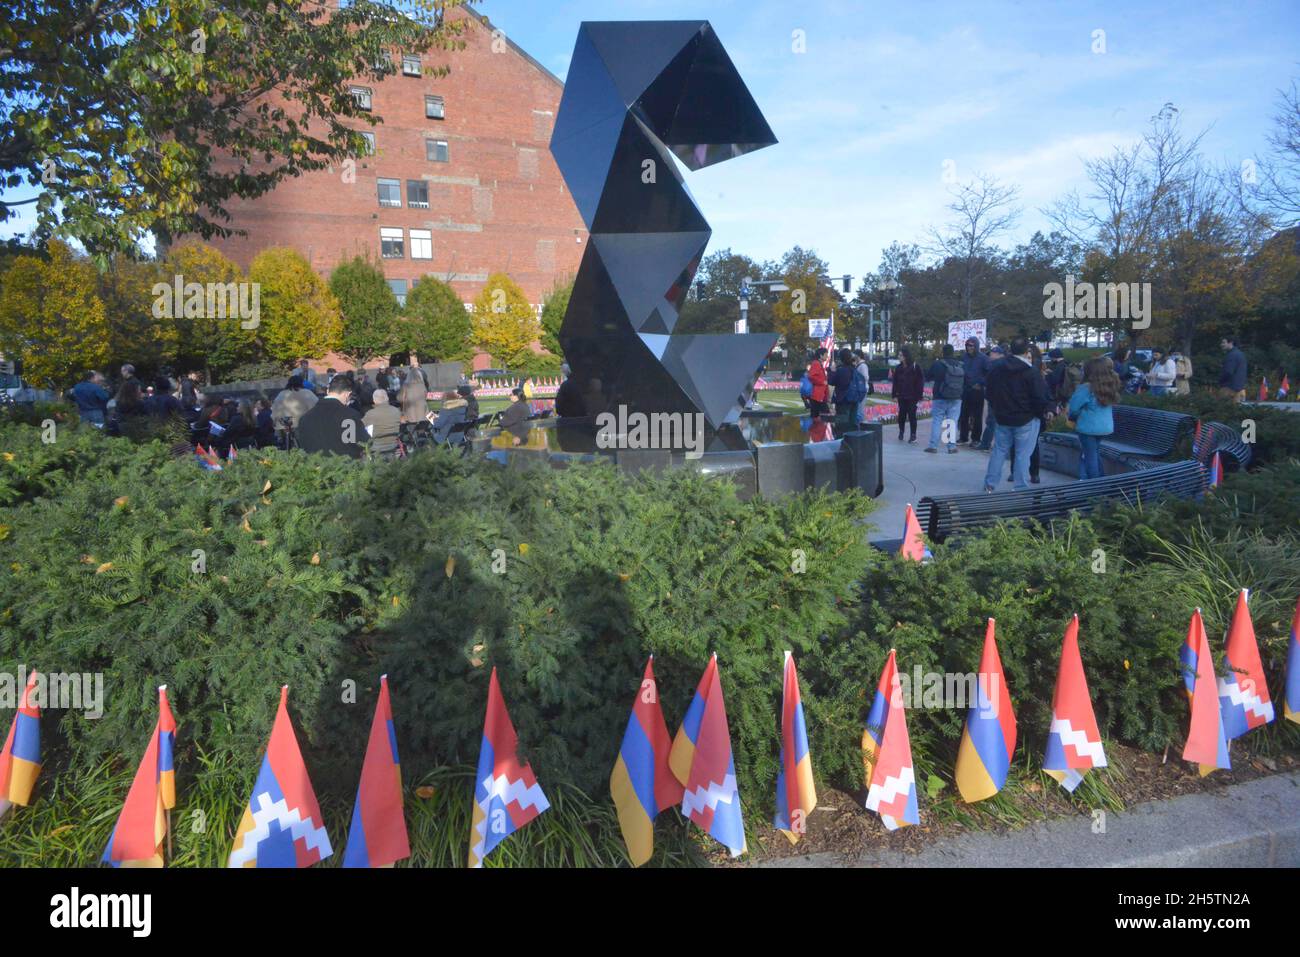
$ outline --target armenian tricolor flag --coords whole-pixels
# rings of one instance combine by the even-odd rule
[[[1267,377],[1263,377],[1259,389],[1257,399],[1262,402],[1268,400],[1269,387]]]
[[[1217,451],[1213,453],[1208,470],[1208,487],[1212,489],[1217,487],[1223,483],[1223,466],[1219,451]]]
[[[1284,689],[1283,712],[1285,718],[1300,724],[1300,600],[1298,600],[1291,626],[1287,657],[1287,669]]]
[[[1225,644],[1224,671],[1217,684],[1220,703],[1222,708],[1224,733],[1229,741],[1274,720],[1274,709],[1270,698],[1254,631],[1248,608],[1248,589],[1241,589]]]
[[[895,649],[891,650],[882,672],[868,717],[862,741],[867,772],[867,789],[866,808],[877,812],[889,831],[919,823],[915,778],[900,681],[897,674]]]
[[[776,814],[772,825],[782,831],[794,845],[806,831],[807,819],[817,804],[806,725],[795,664],[791,652],[785,651],[782,708],[782,740],[779,770],[776,789]]]
[[[387,675],[381,675],[380,689],[371,728],[342,865],[346,867],[387,867],[411,855],[404,817],[401,773]]]
[[[1076,613],[1066,629],[1052,705],[1052,719],[1043,766],[1044,771],[1070,792],[1075,790],[1091,768],[1107,766],[1107,762],[1094,714],[1078,645],[1078,617]]]
[[[248,804],[236,833],[228,867],[304,868],[332,856],[332,849],[287,709],[288,685],[282,687],[279,706],[265,755]]]
[[[710,659],[670,751],[670,768],[685,787],[682,808],[683,813],[717,841],[727,847],[734,858],[747,850],[725,705],[715,653]]]
[[[969,710],[958,753],[955,776],[957,786],[964,801],[971,803],[993,796],[1005,785],[1016,743],[1017,726],[996,644],[994,619],[989,617],[976,685],[976,701]]]
[[[1277,394],[1277,399],[1281,400],[1285,398],[1289,395],[1289,378],[1287,374],[1284,374],[1280,383]]]
[[[647,662],[610,782],[611,794],[616,807],[623,836],[632,863],[637,867],[649,860],[653,853],[654,821],[658,813],[681,803],[685,791],[669,766],[671,741],[662,711],[653,669],[653,654]]]
[[[170,823],[168,813],[176,805],[174,758],[176,725],[163,684],[158,689],[158,720],[101,860],[115,867],[163,867],[165,862],[164,850]]]
[[[1183,759],[1199,763],[1201,777],[1219,768],[1230,769],[1230,764],[1221,711],[1217,696],[1213,663],[1199,607],[1193,613],[1181,657],[1190,697],[1191,715],[1188,735],[1183,754]]]
[[[0,819],[6,814],[12,805],[27,806],[30,802],[32,790],[41,769],[40,729],[40,710],[33,699],[39,673],[33,671],[29,676],[22,698],[0,755]]]
[[[925,542],[919,523],[912,505],[908,502],[906,509],[903,537],[898,553],[900,557],[921,561],[932,558],[932,554]]]
[[[481,867],[484,859],[500,842],[549,808],[549,803],[529,765],[520,763],[517,754],[517,736],[500,690],[495,666],[491,674],[484,730],[476,776],[468,865],[472,868]]]

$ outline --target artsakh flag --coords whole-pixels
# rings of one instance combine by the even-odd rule
[[[653,853],[654,821],[660,812],[681,803],[685,791],[669,766],[671,741],[662,711],[653,669],[653,655],[648,659],[610,781],[611,794],[616,807],[622,833],[632,864],[639,867],[650,859]]]
[[[919,823],[915,778],[900,681],[897,674],[895,649],[891,651],[882,673],[868,718],[863,740],[864,758],[868,765],[866,808],[877,812],[889,831]]]
[[[1197,762],[1200,767],[1200,776],[1206,776],[1217,768],[1231,769],[1221,711],[1217,695],[1213,663],[1199,607],[1192,615],[1182,657],[1185,671],[1190,668],[1189,682],[1191,713],[1189,731],[1183,754],[1184,760]]]
[[[1263,377],[1261,381],[1257,398],[1262,402],[1268,400],[1268,395],[1269,387],[1267,378]]]
[[[165,863],[164,847],[169,824],[166,812],[176,805],[174,758],[176,725],[163,684],[158,689],[159,717],[101,861],[116,867],[163,867]]]
[[[517,753],[517,736],[505,705],[494,666],[491,674],[484,730],[476,776],[468,865],[472,868],[481,867],[484,859],[500,842],[549,808],[549,803],[529,765],[520,763]]]
[[[1222,484],[1223,480],[1223,468],[1220,453],[1214,452],[1209,466],[1208,485],[1209,488],[1215,488]]]
[[[1078,645],[1078,617],[1076,613],[1066,629],[1052,705],[1052,719],[1043,766],[1044,771],[1072,793],[1083,780],[1089,769],[1108,765],[1096,722]]]
[[[280,703],[265,755],[248,804],[236,833],[228,867],[302,868],[331,857],[332,849],[287,709],[288,685],[282,687]]]
[[[1283,712],[1285,718],[1300,724],[1300,600],[1298,600],[1291,626],[1287,657],[1287,669],[1284,689]]]
[[[918,521],[912,505],[908,503],[906,508],[903,539],[897,554],[901,557],[919,561],[932,558],[932,554],[926,544]]]
[[[776,813],[773,824],[794,844],[806,833],[806,822],[817,803],[805,720],[795,663],[790,652],[786,650],[783,679],[782,716],[782,740],[779,771],[776,788]]]
[[[670,752],[670,767],[685,787],[681,811],[694,823],[728,849],[734,858],[747,850],[726,712],[715,653],[705,670]]]
[[[404,817],[401,773],[387,675],[381,675],[380,689],[371,728],[342,865],[346,867],[387,867],[411,855]]]
[[[237,454],[236,447],[232,444],[228,450],[227,458],[229,461],[233,461],[237,459]]]
[[[22,698],[0,755],[0,819],[4,816],[13,805],[27,806],[30,802],[32,790],[41,769],[40,726],[40,709],[34,702],[38,673],[34,671],[29,675]]]
[[[1289,395],[1289,378],[1287,374],[1284,374],[1280,383],[1276,399],[1281,400],[1285,398]]]
[[[1017,737],[1017,726],[996,644],[994,619],[989,617],[976,685],[976,701],[969,710],[957,757],[955,780],[964,801],[972,803],[995,795],[1006,783]]]
[[[1202,421],[1198,418],[1195,423],[1194,439],[1192,449],[1192,457],[1199,460],[1200,456],[1200,446],[1202,435]]]
[[[1274,720],[1274,713],[1252,623],[1248,609],[1248,589],[1241,589],[1225,644],[1224,671],[1217,683],[1219,699],[1222,708],[1224,732],[1227,739],[1232,740]]]

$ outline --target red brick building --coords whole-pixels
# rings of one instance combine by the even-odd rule
[[[472,9],[454,8],[447,16],[466,19],[465,49],[449,52],[432,50],[417,58],[392,52],[392,72],[379,83],[364,77],[351,84],[354,94],[384,120],[377,127],[360,126],[373,140],[373,153],[344,166],[288,179],[260,198],[230,202],[231,226],[248,234],[211,242],[245,270],[259,250],[277,245],[298,248],[323,277],[341,262],[363,253],[380,263],[399,300],[418,278],[429,275],[448,281],[465,302],[473,301],[491,272],[506,271],[537,306],[556,282],[575,275],[588,234],[548,148],[563,84]],[[448,76],[432,76],[432,68],[450,65]]]

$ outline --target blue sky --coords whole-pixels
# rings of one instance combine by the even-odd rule
[[[1082,181],[1082,160],[1135,140],[1165,101],[1178,106],[1188,132],[1211,127],[1202,147],[1210,159],[1234,165],[1263,149],[1277,91],[1300,73],[1300,4],[1295,0],[1238,0],[1232,3],[1118,2],[859,2],[836,0],[487,0],[476,7],[521,46],[563,80],[578,26],[585,19],[710,19],[780,141],[776,146],[686,176],[715,233],[709,249],[732,248],[758,258],[774,258],[795,244],[815,249],[829,262],[833,275],[875,269],[881,248],[892,240],[919,241],[927,225],[943,221],[950,187],[942,178],[948,160],[960,181],[984,171],[1020,186],[1025,213],[1008,241],[1020,241],[1047,223],[1037,210]],[[30,220],[2,225],[0,236],[24,232]],[[793,52],[792,33],[803,30],[807,52]],[[1092,53],[1095,30],[1105,31],[1105,53]]]

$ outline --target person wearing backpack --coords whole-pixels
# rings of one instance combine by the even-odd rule
[[[936,454],[941,440],[946,438],[947,451],[952,455],[958,451],[956,441],[962,398],[965,391],[965,374],[963,364],[955,358],[955,350],[949,342],[943,346],[942,356],[933,363],[925,377],[933,383],[931,436],[925,452]]]
[[[835,387],[834,398],[837,418],[845,429],[855,429],[858,423],[858,408],[867,393],[862,379],[856,372],[858,361],[850,349],[844,347],[838,354],[839,364],[833,375],[833,383]]]

